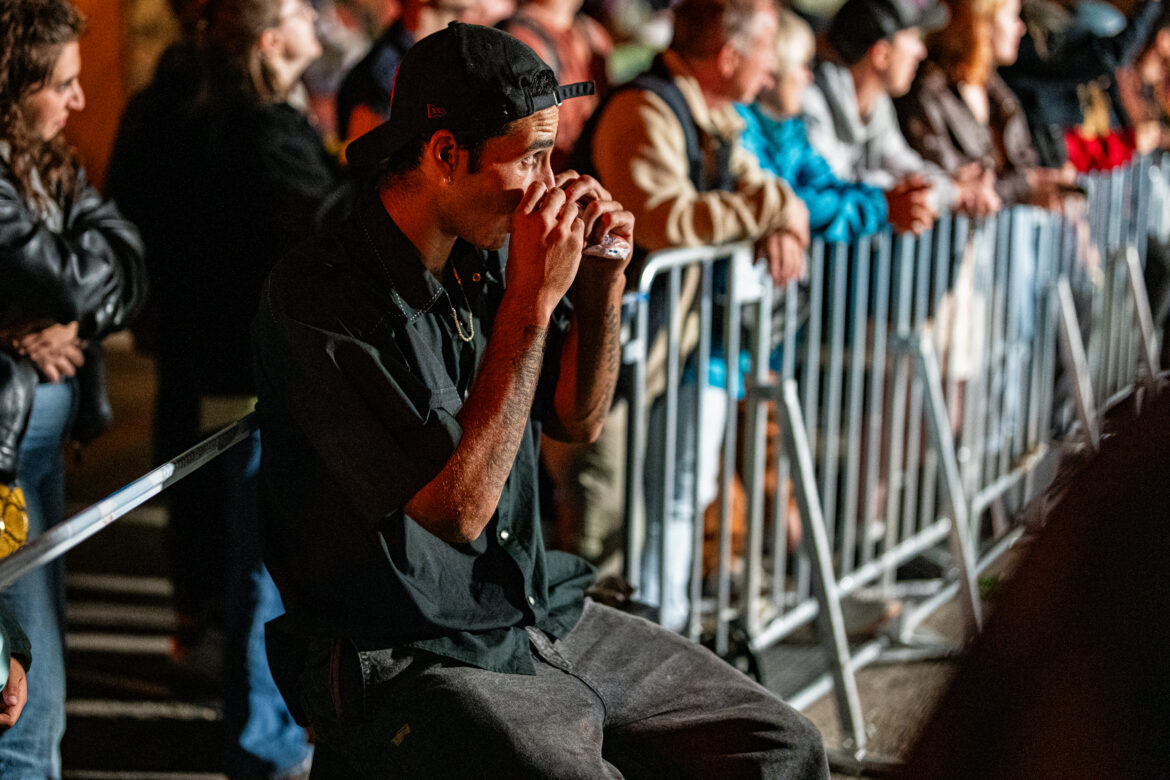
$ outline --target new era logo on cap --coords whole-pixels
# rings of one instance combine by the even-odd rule
[[[444,116],[448,113],[446,110],[440,107],[428,103],[426,107],[427,111],[427,118],[432,119]]]

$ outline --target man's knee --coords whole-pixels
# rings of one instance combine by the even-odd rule
[[[806,716],[783,704],[783,717],[778,717],[777,728],[782,747],[772,751],[771,758],[765,777],[784,778],[829,778],[828,766],[822,734]]]

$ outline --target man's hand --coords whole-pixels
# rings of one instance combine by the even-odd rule
[[[920,235],[933,224],[938,215],[934,203],[934,193],[928,181],[919,174],[913,174],[902,179],[891,189],[884,193],[887,200],[888,220],[896,232]]]
[[[769,234],[758,240],[755,247],[756,258],[762,258],[767,262],[769,273],[775,285],[784,286],[790,281],[803,277],[806,266],[806,251],[810,243],[809,215],[805,202],[793,196],[787,207],[788,220],[783,229]]]
[[[784,286],[790,281],[801,278],[805,272],[806,262],[806,253],[805,248],[796,236],[786,231],[779,231],[764,237],[756,244],[756,257],[762,257],[768,264],[769,273],[775,285]]]
[[[24,667],[16,658],[11,658],[9,674],[7,682],[0,694],[0,732],[8,729],[15,725],[27,701],[27,679]]]
[[[577,273],[584,244],[585,223],[580,214],[580,208],[575,200],[570,200],[561,187],[548,188],[542,182],[533,182],[526,191],[514,214],[507,269],[508,289],[536,295],[539,314],[546,320],[569,288]]]
[[[28,356],[44,376],[52,382],[59,382],[74,375],[77,368],[84,364],[83,343],[78,337],[78,322],[63,325],[39,323],[16,331],[7,331],[3,334],[4,344],[16,354]]]
[[[597,180],[588,176],[580,176],[570,170],[557,175],[556,180],[558,186],[565,190],[567,198],[581,208],[580,216],[584,224],[584,246],[592,246],[600,244],[606,235],[623,240],[633,249],[634,215],[625,210]],[[632,256],[632,251],[623,259],[613,258],[607,268],[614,272],[622,272]],[[594,263],[588,266],[592,269],[598,265]]]

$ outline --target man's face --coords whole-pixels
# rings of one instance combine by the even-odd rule
[[[728,80],[728,100],[744,103],[751,103],[762,89],[772,85],[772,74],[775,69],[775,40],[778,24],[776,13],[771,4],[763,5],[757,10],[752,26],[752,34],[742,49],[738,49],[737,64]]]
[[[444,207],[444,219],[449,231],[482,249],[497,249],[503,246],[511,229],[512,215],[530,184],[541,180],[551,189],[555,184],[550,158],[559,120],[559,108],[554,106],[511,123],[508,134],[488,140],[483,146],[477,171],[469,173],[466,154],[460,157]]]
[[[907,93],[912,85],[919,63],[926,57],[926,50],[922,40],[920,28],[912,27],[895,33],[889,40],[889,55],[882,73],[883,83],[890,97],[899,97]]]
[[[48,79],[43,86],[23,97],[19,103],[29,129],[34,137],[45,142],[52,140],[64,127],[71,111],[81,111],[85,104],[84,94],[78,80],[81,62],[78,42],[70,42],[63,45]]]

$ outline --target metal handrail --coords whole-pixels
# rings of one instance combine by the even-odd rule
[[[253,434],[258,428],[258,420],[253,412],[209,437],[173,459],[164,463],[72,517],[53,526],[0,562],[0,588],[6,587],[31,570],[64,554],[116,520],[192,473],[205,464]]]

